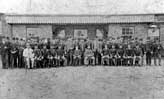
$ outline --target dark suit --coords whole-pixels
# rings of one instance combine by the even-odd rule
[[[3,64],[2,68],[4,69],[9,68],[10,62],[10,43],[8,42],[4,43],[1,45],[1,50],[2,62],[2,66]]]

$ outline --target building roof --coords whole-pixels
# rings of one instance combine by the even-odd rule
[[[140,14],[136,15],[6,15],[6,22],[10,24],[99,24],[116,23],[141,23],[154,22],[155,18],[153,14]]]

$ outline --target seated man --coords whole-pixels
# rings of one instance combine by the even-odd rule
[[[53,53],[54,46],[52,45],[50,45],[50,49],[48,49],[48,54],[47,52],[48,56],[47,54],[48,60],[48,67],[52,67],[53,66],[53,62],[54,58]]]
[[[122,66],[123,65],[124,57],[124,50],[122,45],[120,45],[118,50],[117,51],[117,58],[116,56],[117,60],[117,66]]]
[[[74,62],[75,67],[76,65],[80,65],[81,63],[81,52],[78,46],[76,46],[74,52],[73,56]]]
[[[37,58],[38,62],[38,66],[39,68],[43,68],[43,56],[42,49],[39,48],[38,51],[38,57]]]
[[[105,47],[102,51],[102,64],[105,65],[109,65],[109,50],[107,45],[105,45]]]
[[[51,51],[52,58],[53,58],[51,62],[52,62],[52,67],[55,67],[56,66],[57,54],[54,44],[52,47],[51,45],[50,53]]]
[[[34,46],[34,52],[33,50],[34,56],[34,67],[37,68],[39,64],[39,50],[37,45]]]
[[[132,48],[131,49],[131,45],[128,45],[128,48],[126,50],[126,58],[125,56],[126,60],[126,65],[130,66],[133,65],[134,52]]]
[[[90,47],[91,46],[88,46],[84,53],[84,63],[85,65],[89,65],[90,61],[93,66],[95,63],[95,59],[94,54]]]
[[[142,51],[139,46],[138,44],[134,50],[134,62],[133,60],[134,64],[133,62],[134,65],[139,65],[140,66],[141,65],[141,61]]]
[[[48,50],[46,45],[44,45],[42,50],[43,58],[42,62],[43,60],[43,68],[49,67],[48,66]]]
[[[110,65],[112,66],[116,66],[116,50],[115,45],[112,45],[112,48],[110,50]]]
[[[65,61],[66,60],[64,54],[65,56],[65,51],[63,50],[61,46],[59,46],[57,52],[57,65],[59,66],[63,66]]]

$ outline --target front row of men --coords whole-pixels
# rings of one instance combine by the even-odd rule
[[[58,46],[58,48],[56,48],[52,45],[48,50],[46,46],[42,47],[44,48],[40,48],[36,45],[33,50],[30,46],[30,44],[26,44],[26,47],[23,52],[23,56],[25,59],[27,66],[27,68],[40,68],[62,66],[70,66],[87,65],[85,66],[92,65],[98,65],[117,66],[142,66],[144,63],[144,55],[146,55],[146,63],[147,65],[151,65],[151,58],[149,57],[150,53],[151,55],[153,54],[154,56],[154,62],[156,66],[156,60],[158,60],[158,65],[161,65],[161,50],[160,46],[157,46],[156,51],[153,53],[151,51],[147,50],[146,52],[138,45],[136,45],[133,49],[129,44],[125,49],[121,44],[117,49],[115,45],[112,45],[110,49],[108,46],[109,45],[105,45],[101,52],[97,51],[93,51],[90,46],[87,46],[85,50],[83,51],[82,52],[79,46],[74,46],[76,47],[71,49],[67,51],[66,51],[61,47],[63,46]]]

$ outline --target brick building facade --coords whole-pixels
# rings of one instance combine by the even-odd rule
[[[97,34],[102,34],[104,38],[112,37],[115,38],[122,37],[129,38],[127,37],[134,38],[141,38],[145,40],[148,36],[155,37],[160,37],[160,41],[164,41],[164,23],[163,25],[164,19],[162,14],[137,14],[135,15],[5,15],[5,21],[3,32],[4,35],[7,36],[22,38],[27,38],[30,36],[37,36],[41,38],[48,38],[52,39],[56,37],[61,33],[65,37],[70,37],[70,36],[75,38],[78,37],[84,37],[85,39],[85,36],[91,39],[95,38]],[[156,25],[156,27],[151,27],[152,25]]]

